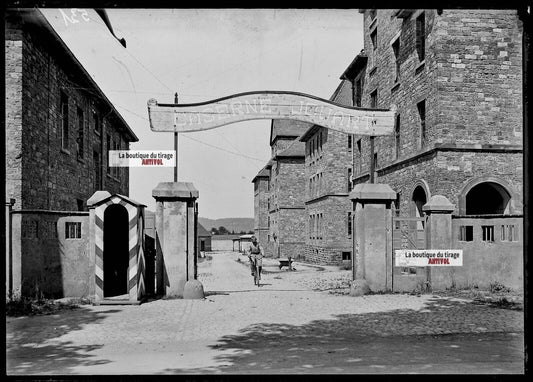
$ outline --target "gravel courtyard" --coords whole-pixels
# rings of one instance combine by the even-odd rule
[[[138,306],[101,306],[83,305],[79,309],[46,316],[6,318],[7,375],[46,374],[269,373],[398,373],[409,372],[432,373],[461,372],[484,373],[523,373],[523,312],[477,304],[470,300],[432,295],[380,294],[356,297],[331,292],[348,285],[351,273],[334,267],[317,267],[295,263],[296,271],[279,270],[276,261],[267,258],[261,287],[255,287],[244,257],[234,252],[214,252],[211,259],[199,263],[199,280],[203,283],[206,294],[205,300],[164,299],[149,301]]]

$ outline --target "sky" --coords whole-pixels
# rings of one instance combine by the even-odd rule
[[[173,133],[151,132],[148,120],[147,102],[151,97],[162,103],[174,103],[174,92],[178,93],[180,103],[203,102],[245,91],[273,90],[301,92],[328,99],[339,84],[339,77],[363,47],[362,16],[357,10],[297,9],[107,9],[115,35],[126,40],[126,48],[119,44],[93,9],[65,9],[41,9],[44,15],[86,69],[138,137],[140,141],[130,145],[130,150],[174,150]],[[206,131],[179,134],[178,157],[178,181],[192,182],[199,191],[199,215],[206,218],[253,217],[254,211],[252,179],[270,158],[270,119],[241,122]],[[131,167],[129,196],[155,210],[155,201],[150,194],[159,182],[173,181],[173,168]]]

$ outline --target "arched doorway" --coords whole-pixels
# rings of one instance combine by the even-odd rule
[[[422,207],[427,203],[427,197],[426,193],[424,189],[420,184],[414,190],[412,195],[413,215],[415,217],[423,217],[424,215]],[[417,222],[417,229],[423,229],[424,226],[423,222]]]
[[[412,195],[412,199],[414,212],[414,216],[418,217],[422,217],[423,216],[423,212],[422,208],[427,202],[427,196],[425,191],[423,187],[419,185],[414,190]]]
[[[509,192],[500,184],[493,182],[484,182],[478,184],[470,189],[466,195],[465,202],[465,213],[468,215],[503,214],[509,212],[509,207],[511,196]]]
[[[103,282],[103,293],[104,297],[117,296],[127,294],[128,292],[129,238],[128,210],[120,204],[112,204],[105,209],[104,216],[103,243],[103,271],[104,275]]]

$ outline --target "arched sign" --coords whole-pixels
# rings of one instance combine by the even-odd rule
[[[286,119],[303,121],[346,133],[352,134],[376,136],[393,134],[395,119],[395,110],[359,108],[346,106],[313,96],[295,92],[275,91],[257,91],[237,94],[206,102],[190,104],[159,104],[153,98],[148,101],[149,118],[152,131],[165,132],[190,132],[210,129],[241,121],[259,119]]]

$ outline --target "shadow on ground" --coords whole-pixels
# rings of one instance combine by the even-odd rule
[[[71,342],[58,340],[54,340],[72,331],[79,330],[85,325],[101,322],[106,316],[119,311],[112,309],[101,311],[94,311],[82,306],[78,309],[69,311],[63,311],[54,316],[52,321],[50,316],[40,316],[24,317],[9,319],[6,328],[6,370],[8,374],[64,374],[69,373],[69,365],[88,366],[108,363],[108,360],[94,360],[90,352],[100,348],[104,345],[94,345],[73,346]],[[42,325],[37,324],[42,320]],[[31,330],[27,328],[36,328]]]
[[[392,372],[451,373],[520,373],[523,366],[523,315],[518,312],[476,305],[466,301],[453,301],[435,297],[421,310],[400,309],[383,312],[356,314],[340,314],[329,320],[316,320],[304,325],[261,323],[248,326],[235,335],[222,336],[211,348],[220,352],[214,359],[222,366],[196,369],[165,369],[162,373],[315,373],[319,372],[336,373],[388,373]]]

